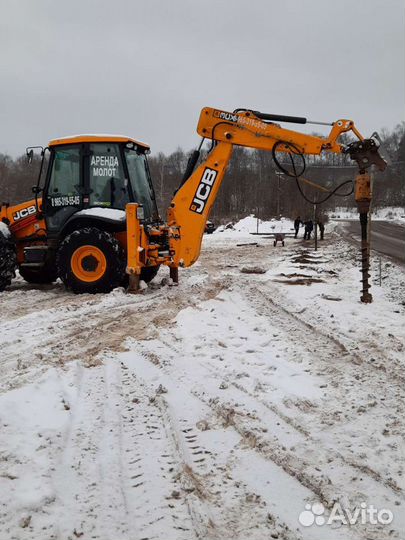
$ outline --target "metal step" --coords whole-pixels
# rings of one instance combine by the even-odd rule
[[[46,245],[33,245],[35,246],[24,247],[24,264],[38,264],[43,265],[47,257],[47,253],[49,252],[49,247]]]
[[[32,262],[28,263],[24,263],[20,264],[20,267],[25,268],[40,269],[44,267],[44,262]]]

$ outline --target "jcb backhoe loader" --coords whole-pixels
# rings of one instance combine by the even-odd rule
[[[378,145],[373,138],[364,139],[351,120],[339,120],[331,124],[331,131],[326,138],[306,134],[281,127],[277,122],[308,123],[305,118],[274,115],[241,108],[232,113],[205,107],[201,112],[197,130],[203,141],[210,138],[212,144],[207,156],[197,167],[201,149],[193,152],[184,176],[167,212],[167,222],[163,222],[159,217],[146,157],[150,147],[129,137],[85,135],[52,140],[42,152],[42,164],[37,184],[33,189],[35,199],[11,207],[3,203],[0,212],[0,291],[10,283],[17,267],[23,278],[32,283],[46,283],[61,278],[65,285],[75,293],[108,292],[129,280],[129,290],[136,290],[140,279],[147,281],[153,278],[160,265],[168,266],[173,280],[178,281],[178,268],[191,266],[198,258],[206,222],[218,192],[235,145],[272,151],[277,164],[283,167],[277,156],[302,157],[309,154],[318,155],[324,152],[347,153],[358,164],[359,172],[356,181],[356,199],[358,203],[362,232],[362,301],[371,302],[368,280],[367,216],[371,197],[369,176],[366,171],[373,163],[383,170],[386,164],[378,152]],[[358,140],[346,146],[338,142],[339,136],[350,131]],[[299,176],[293,163],[293,176]],[[26,149],[31,156],[34,149]]]

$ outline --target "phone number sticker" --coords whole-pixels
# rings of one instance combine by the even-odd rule
[[[80,196],[62,196],[58,197],[52,197],[51,200],[51,204],[53,207],[72,206],[80,205]]]

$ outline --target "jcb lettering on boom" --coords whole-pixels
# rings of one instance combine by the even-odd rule
[[[217,171],[213,169],[207,167],[205,168],[201,179],[192,202],[190,206],[190,210],[201,215],[204,210],[213,186],[217,176]]]
[[[27,217],[30,215],[35,214],[36,210],[36,207],[34,206],[30,206],[26,208],[24,208],[14,213],[13,216],[14,221],[18,221],[19,220]]]

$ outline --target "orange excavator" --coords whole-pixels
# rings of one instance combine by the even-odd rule
[[[346,153],[357,163],[359,170],[354,187],[359,211],[362,237],[362,302],[372,302],[369,291],[367,225],[371,194],[369,168],[374,165],[383,170],[387,164],[378,152],[379,142],[374,138],[364,139],[351,120],[342,119],[329,124],[331,128],[328,137],[319,137],[284,128],[279,123],[312,123],[305,118],[269,114],[247,109],[238,109],[232,113],[212,108],[203,108],[196,130],[202,139],[199,149],[192,153],[182,180],[167,211],[167,222],[160,220],[147,161],[149,146],[130,137],[85,135],[52,140],[46,148],[41,147],[42,163],[37,185],[33,187],[34,199],[16,206],[2,205],[0,211],[0,291],[10,284],[17,268],[24,279],[33,283],[49,283],[60,277],[67,288],[76,293],[108,292],[119,285],[128,284],[131,292],[138,290],[140,280],[148,281],[154,277],[161,265],[168,266],[174,283],[178,281],[178,268],[191,266],[198,259],[206,223],[221,184],[235,145],[271,151],[277,167],[298,181],[305,167],[305,155],[319,155],[323,153]],[[207,138],[213,142],[206,156],[199,164],[202,145]],[[357,140],[346,145],[338,141],[342,134],[351,132]],[[28,156],[32,159],[34,147],[26,149]],[[297,161],[302,163],[297,171]]]

